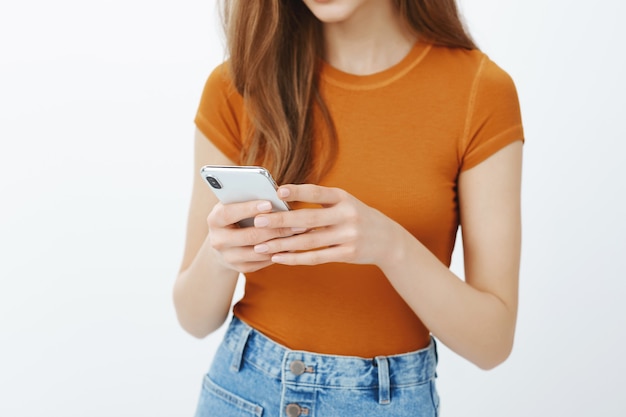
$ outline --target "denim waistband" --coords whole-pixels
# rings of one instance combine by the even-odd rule
[[[320,354],[289,349],[273,341],[235,317],[231,322],[224,338],[224,344],[235,355],[230,368],[237,372],[243,361],[272,377],[287,383],[332,388],[365,388],[379,385],[381,378],[386,380],[385,386],[390,387],[410,386],[427,382],[436,376],[437,357],[435,341],[432,337],[429,346],[414,352],[388,356],[378,356],[374,358],[366,358]]]

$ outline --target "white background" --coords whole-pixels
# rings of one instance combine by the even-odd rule
[[[184,227],[192,174],[192,122],[206,75],[225,57],[213,1],[112,0],[107,2],[22,0],[0,4],[0,416],[192,416],[204,372],[221,334],[197,341],[177,326],[170,293],[182,252]],[[524,180],[524,239],[519,322],[515,350],[506,364],[486,373],[442,348],[438,380],[444,416],[624,416],[626,411],[622,398],[625,389],[626,265],[624,182],[626,93],[623,18],[626,8],[621,0],[577,1],[553,0],[464,0],[461,5],[469,26],[482,49],[513,76],[519,89],[526,134]],[[460,269],[458,252],[453,268]]]

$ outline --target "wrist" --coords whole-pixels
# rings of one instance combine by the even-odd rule
[[[393,273],[393,271],[406,265],[407,254],[409,250],[410,242],[415,239],[408,231],[395,222],[386,240],[384,239],[382,249],[380,252],[380,256],[376,264],[386,275]]]

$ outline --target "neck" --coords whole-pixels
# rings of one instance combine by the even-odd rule
[[[416,42],[416,37],[405,22],[392,2],[372,2],[356,11],[350,18],[340,22],[324,23],[323,30],[325,45],[325,59],[332,66],[342,71],[357,75],[368,75],[385,70],[401,61],[408,53]]]

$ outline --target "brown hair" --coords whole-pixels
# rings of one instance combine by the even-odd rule
[[[301,0],[224,0],[224,19],[231,75],[236,88],[243,97],[252,128],[241,155],[243,164],[257,164],[265,166],[272,172],[278,183],[292,183],[315,182],[332,167],[337,148],[337,141],[331,117],[318,89],[318,77],[323,51],[322,24]],[[455,0],[393,0],[402,16],[421,39],[439,45],[472,49],[477,48],[461,24]],[[322,146],[314,146],[314,140],[323,140],[324,154],[330,156],[319,161],[320,167],[313,167],[314,150]],[[325,132],[314,132],[314,115],[322,119]]]

